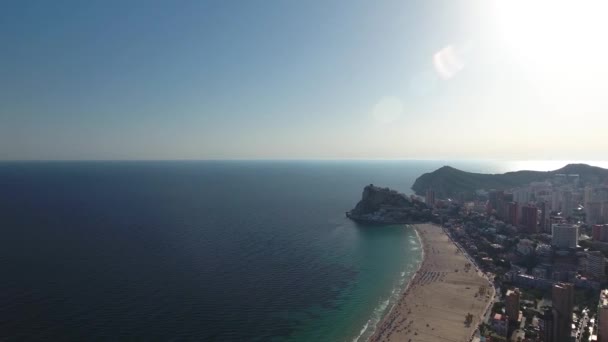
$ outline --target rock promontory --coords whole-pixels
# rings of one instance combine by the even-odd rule
[[[362,198],[358,203],[355,208],[345,214],[354,221],[381,224],[395,224],[424,222],[430,220],[432,216],[432,212],[423,202],[410,198],[403,194],[391,189],[379,187],[370,184],[364,188]]]

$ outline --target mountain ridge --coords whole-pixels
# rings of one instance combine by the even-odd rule
[[[427,189],[433,189],[437,198],[451,198],[462,195],[466,198],[472,197],[475,191],[481,189],[489,190],[491,189],[502,190],[525,185],[535,181],[544,181],[558,174],[578,174],[582,184],[596,184],[608,180],[608,169],[581,163],[568,164],[559,169],[551,171],[536,171],[528,170],[512,171],[504,173],[490,174],[468,172],[446,165],[432,172],[426,173],[418,177],[412,186],[412,190],[418,195],[425,196]]]

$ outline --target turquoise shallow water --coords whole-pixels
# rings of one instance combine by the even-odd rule
[[[0,263],[3,273],[0,283],[0,340],[129,340],[283,341],[352,341],[376,323],[410,277],[420,259],[420,247],[413,229],[404,226],[376,227],[357,225],[343,216],[359,201],[364,186],[373,183],[409,193],[410,184],[421,174],[447,164],[473,171],[500,172],[510,169],[503,163],[421,161],[225,162],[0,162],[0,224],[3,228]]]
[[[421,259],[420,243],[412,227],[396,226],[378,228],[345,224],[336,228],[338,234],[344,236],[342,230],[350,230],[346,235],[354,235],[347,237],[358,241],[344,241],[344,250],[336,251],[330,258],[357,271],[357,276],[349,284],[339,291],[339,295],[334,299],[332,308],[314,308],[313,312],[318,316],[311,319],[303,319],[290,339],[296,341],[309,341],[327,338],[333,341],[358,339],[364,341],[371,333],[383,314],[389,310],[412,275]]]

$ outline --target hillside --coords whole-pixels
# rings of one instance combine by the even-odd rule
[[[503,190],[528,184],[535,181],[543,181],[551,178],[556,174],[578,174],[580,177],[580,181],[584,184],[590,183],[595,184],[602,182],[608,179],[608,169],[592,166],[585,164],[569,164],[562,168],[552,171],[521,171],[509,172],[502,174],[486,174],[466,172],[449,166],[442,167],[432,172],[424,174],[417,178],[412,187],[416,194],[423,196],[429,188],[434,190],[437,197],[444,198],[454,197],[460,194],[465,194],[466,197],[473,194],[475,190],[482,189],[492,189]]]

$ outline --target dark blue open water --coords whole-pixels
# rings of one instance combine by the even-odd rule
[[[372,183],[408,192],[416,176],[446,164],[441,162],[390,161],[358,162],[252,162],[10,162],[0,163],[0,340],[205,340],[209,341],[278,340],[353,340],[362,333],[366,337],[421,258],[416,234],[407,227],[369,227],[353,224],[343,216],[359,200],[363,186]]]

